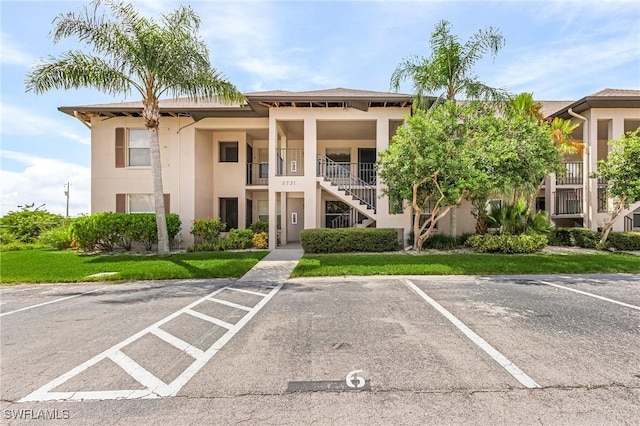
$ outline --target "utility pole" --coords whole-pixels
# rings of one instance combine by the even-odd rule
[[[70,185],[68,181],[66,184],[64,193],[66,197],[66,217],[68,220],[69,216],[69,187]]]

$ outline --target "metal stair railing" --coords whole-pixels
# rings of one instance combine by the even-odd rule
[[[362,204],[375,211],[376,207],[376,187],[364,181],[351,173],[350,168],[342,165],[323,155],[318,155],[318,168],[317,173],[318,177],[323,177],[348,195],[359,201]]]

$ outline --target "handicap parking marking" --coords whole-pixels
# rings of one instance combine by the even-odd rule
[[[418,295],[441,314],[457,328],[475,344],[487,354],[521,384],[525,387],[530,389],[541,388],[541,386],[525,373],[505,356],[486,341],[436,301],[429,296],[410,280],[405,278],[403,281],[407,287]]]
[[[46,384],[17,402],[68,401],[124,399],[149,399],[175,396],[180,390],[218,351],[263,308],[284,285],[280,284],[265,293],[227,286],[223,287],[199,299],[97,355]],[[128,345],[149,334],[153,335],[192,357],[193,361],[179,376],[169,383],[165,383],[121,350]],[[54,390],[74,377],[105,359],[111,360],[146,389],[117,389],[88,391],[84,390],[59,392]],[[228,330],[205,350],[200,349],[164,330],[160,327],[181,315],[200,318]],[[252,307],[230,303],[246,313],[235,325],[192,309],[204,302],[219,302],[215,296],[226,291],[242,292],[262,297],[260,301]],[[235,307],[224,302],[226,306]]]
[[[587,296],[605,301],[616,304],[622,306],[640,311],[640,306],[633,305],[598,295],[584,291],[553,283],[546,281],[541,280],[537,280],[537,282],[550,286],[570,291]]]

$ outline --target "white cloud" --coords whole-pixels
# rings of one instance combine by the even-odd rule
[[[533,46],[518,52],[509,58],[510,65],[505,67],[495,75],[493,84],[497,86],[505,86],[516,92],[536,87],[536,95],[544,94],[545,99],[555,98],[569,92],[571,88],[577,85],[582,85],[592,76],[602,80],[602,74],[637,60],[637,41],[633,35],[619,37],[611,37],[604,39],[579,39],[559,41],[551,45],[541,46]],[[618,82],[618,88],[626,88],[627,84]],[[595,90],[605,89],[600,87]],[[611,76],[612,80],[617,77]]]
[[[3,103],[0,106],[0,115],[2,118],[2,133],[5,134],[36,136],[49,135],[53,133],[73,141],[86,145],[90,145],[90,136],[88,130],[82,134],[72,129],[66,124],[57,120],[35,114],[33,110],[28,110],[25,108]]]
[[[4,32],[0,33],[0,60],[3,65],[17,65],[27,67],[31,67],[37,60],[37,58],[29,53],[24,46],[19,45],[13,40],[11,35]]]
[[[50,212],[65,215],[66,211],[66,198],[64,192],[66,183],[70,182],[69,212],[72,217],[84,213],[90,213],[90,181],[91,175],[89,167],[50,158],[40,157],[20,152],[1,150],[0,155],[3,160],[8,160],[22,164],[25,168],[19,172],[1,170],[1,197],[0,214],[5,214],[9,211],[16,210],[18,205],[34,203],[38,205],[45,204],[45,209]]]

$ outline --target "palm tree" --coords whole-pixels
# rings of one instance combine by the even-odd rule
[[[468,100],[482,100],[500,103],[505,102],[509,97],[507,91],[501,88],[493,88],[482,83],[473,72],[474,65],[487,53],[494,57],[504,45],[504,38],[498,30],[492,27],[479,30],[465,43],[461,44],[457,36],[450,33],[452,24],[443,20],[438,23],[431,35],[430,44],[432,52],[429,58],[416,56],[402,61],[394,71],[391,78],[391,86],[392,90],[398,91],[402,82],[409,79],[413,82],[414,104],[417,108],[425,109],[429,107],[429,96],[436,96],[439,100],[443,99],[455,101],[456,96],[460,94],[465,95]]]
[[[512,113],[516,115],[540,122],[544,121],[544,117],[541,111],[542,105],[540,102],[534,100],[532,93],[526,92],[522,92],[511,99],[510,105]]]
[[[455,103],[457,95],[462,94],[469,100],[482,100],[494,103],[499,107],[504,106],[509,98],[508,92],[501,88],[495,88],[488,86],[480,81],[473,71],[475,64],[487,53],[495,57],[504,44],[504,38],[498,29],[490,27],[476,31],[466,43],[461,44],[457,36],[451,33],[451,23],[443,20],[437,23],[430,40],[431,56],[427,58],[416,56],[402,61],[392,74],[390,86],[392,90],[399,91],[401,83],[409,78],[412,82],[414,98],[413,103],[414,107],[420,109],[426,109],[446,99]],[[451,235],[456,237],[457,231],[457,218],[456,209],[452,208],[450,217]],[[430,97],[436,96],[436,101],[431,104]]]
[[[158,127],[160,118],[159,99],[162,95],[185,96],[192,100],[205,99],[217,96],[218,100],[228,103],[245,101],[243,95],[215,69],[210,64],[208,49],[198,34],[200,19],[190,7],[182,6],[170,13],[162,15],[159,21],[145,18],[129,4],[115,0],[95,0],[78,13],[60,14],[54,21],[52,36],[54,43],[73,36],[92,50],[93,54],[77,50],[68,51],[57,57],[50,57],[34,67],[26,78],[26,90],[42,93],[52,89],[93,88],[111,95],[137,93],[142,96],[143,109],[142,113],[148,133],[156,218],[158,230],[158,255],[169,255],[169,245],[164,206]],[[97,14],[103,4],[111,14]]]

